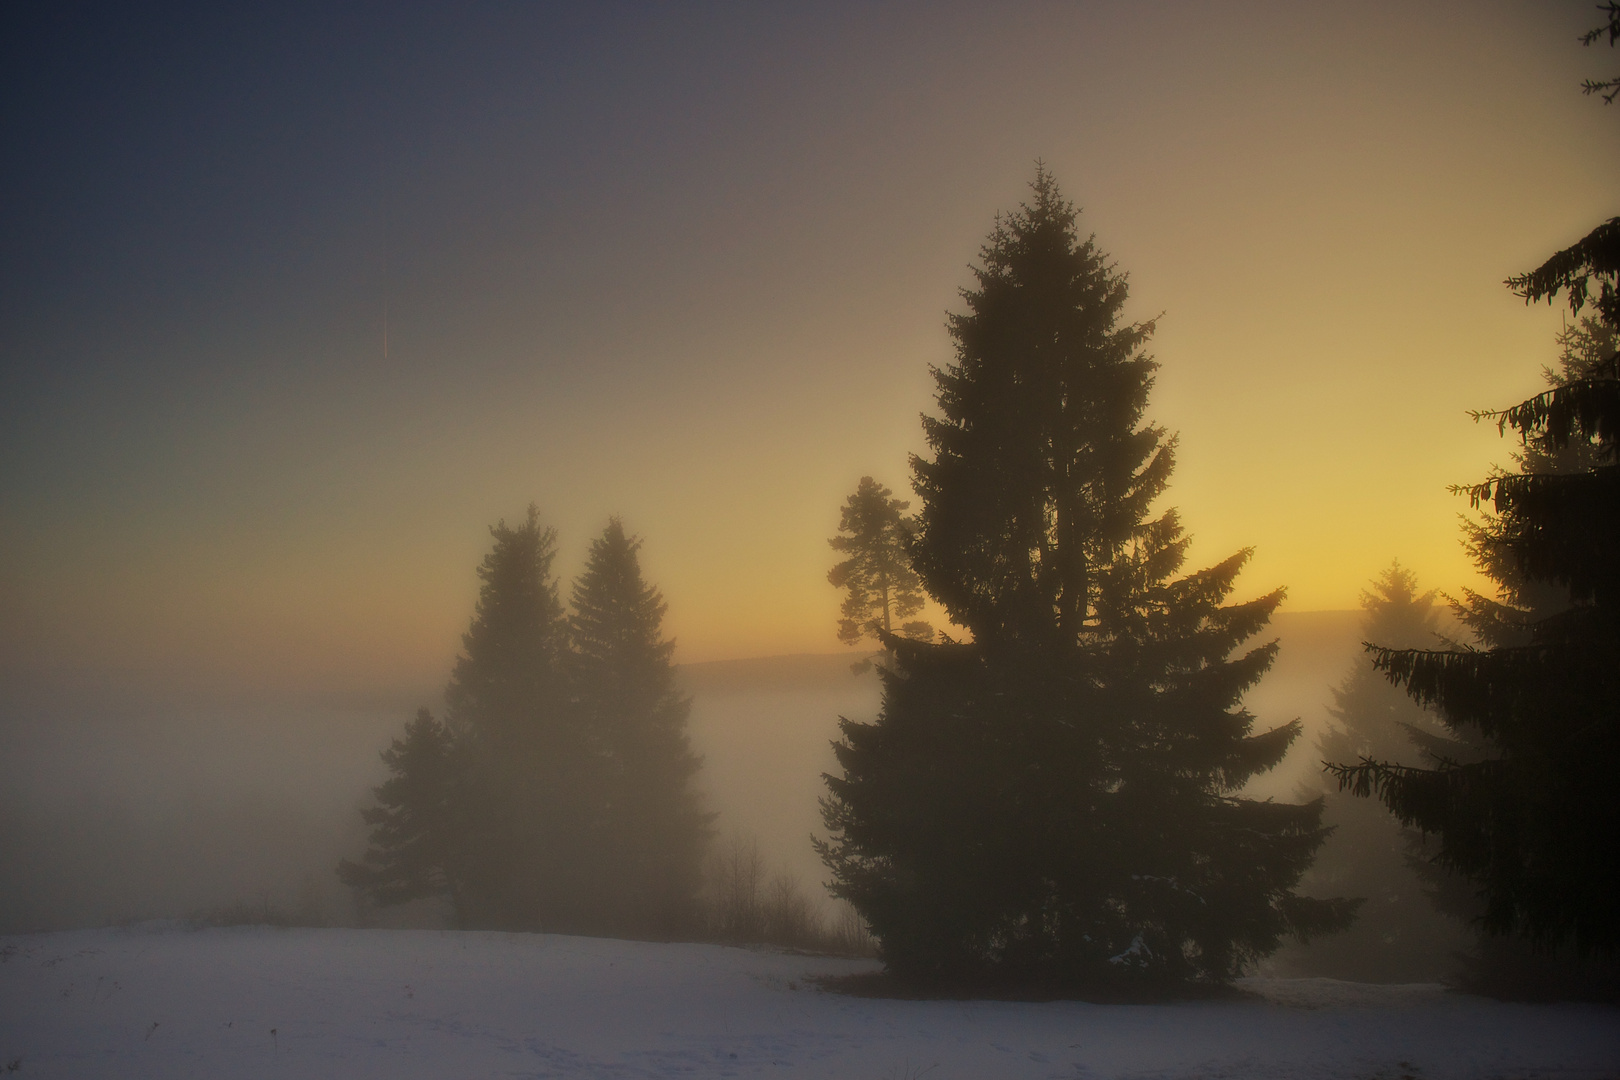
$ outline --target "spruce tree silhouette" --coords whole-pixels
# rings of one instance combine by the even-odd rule
[[[1612,217],[1532,271],[1505,283],[1530,304],[1564,295],[1577,322],[1560,333],[1560,367],[1544,371],[1552,389],[1501,413],[1476,413],[1518,433],[1517,473],[1497,472],[1481,484],[1462,488],[1475,508],[1490,505],[1482,520],[1465,522],[1465,546],[1477,567],[1497,585],[1494,598],[1467,589],[1453,607],[1479,645],[1434,652],[1373,648],[1374,662],[1415,699],[1438,708],[1451,731],[1430,746],[1431,769],[1403,769],[1370,759],[1336,767],[1341,784],[1360,795],[1376,794],[1402,820],[1440,835],[1442,847],[1431,890],[1443,908],[1474,921],[1482,935],[1480,952],[1464,975],[1468,986],[1509,996],[1620,996],[1620,875],[1612,855],[1620,838],[1620,804],[1602,768],[1620,749],[1620,455],[1620,223]],[[1620,3],[1598,4],[1607,21],[1581,37],[1583,45],[1620,42]],[[1620,79],[1588,80],[1581,87],[1613,105]]]
[[[383,757],[392,775],[374,791],[375,804],[361,813],[373,829],[368,850],[360,861],[342,860],[339,878],[380,906],[438,895],[450,898],[457,924],[465,928],[572,929],[584,923],[591,904],[583,885],[599,772],[586,744],[580,710],[571,700],[566,667],[566,626],[550,567],[555,555],[555,532],[540,526],[537,508],[531,506],[522,525],[491,527],[494,545],[479,568],[480,594],[447,690],[448,719],[441,723],[423,708]]]
[[[573,681],[590,748],[603,779],[592,859],[597,926],[609,932],[647,937],[668,937],[691,932],[698,924],[703,857],[713,816],[705,812],[693,783],[702,761],[690,751],[686,727],[691,702],[676,689],[673,661],[674,642],[661,636],[666,605],[657,589],[644,581],[639,562],[640,541],[626,534],[619,519],[613,518],[591,547],[586,565],[574,587],[571,626]]]
[[[456,865],[459,839],[454,826],[454,799],[457,787],[459,758],[448,728],[423,707],[381,756],[391,775],[374,790],[375,805],[361,811],[364,821],[372,827],[368,850],[359,862],[343,859],[338,866],[339,879],[377,905],[386,906],[452,894],[457,880]]]
[[[1597,319],[1580,323],[1594,355],[1566,352],[1552,389],[1509,409],[1477,415],[1520,437],[1519,469],[1458,490],[1489,512],[1465,534],[1476,564],[1499,585],[1496,599],[1466,593],[1459,612],[1484,647],[1437,650],[1372,649],[1374,663],[1416,700],[1437,710],[1458,744],[1481,752],[1481,761],[1442,757],[1432,768],[1403,767],[1371,759],[1334,766],[1342,785],[1359,795],[1378,795],[1399,819],[1440,837],[1439,864],[1471,881],[1484,904],[1479,923],[1488,935],[1520,936],[1544,951],[1570,944],[1579,955],[1614,956],[1620,937],[1620,801],[1611,774],[1620,752],[1620,468],[1615,440],[1620,431],[1620,353],[1612,352],[1620,319],[1620,219],[1612,219],[1532,272],[1507,282],[1530,303],[1565,293],[1576,316],[1592,298],[1589,284],[1598,282]]]
[[[884,701],[876,723],[841,722],[837,775],[822,806],[831,838],[818,844],[837,894],[853,902],[877,935],[888,971],[907,980],[1052,985],[1100,992],[1147,993],[1230,978],[1289,934],[1313,934],[1347,925],[1353,903],[1302,898],[1293,889],[1323,839],[1320,799],[1304,807],[1243,799],[1236,794],[1249,778],[1276,765],[1300,730],[1297,721],[1256,735],[1239,697],[1270,667],[1276,643],[1231,654],[1265,626],[1282,593],[1225,605],[1248,552],[1179,578],[1188,541],[1173,510],[1149,516],[1172,471],[1174,439],[1143,419],[1157,364],[1143,351],[1153,323],[1122,323],[1127,281],[1076,227],[1076,214],[1043,166],[1033,183],[1034,201],[997,222],[962,313],[949,320],[957,360],[935,373],[941,416],[923,420],[932,458],[913,458],[914,486],[922,501],[913,562],[927,590],[973,640],[930,644],[887,635],[896,669],[882,673]]]
[[[490,529],[495,544],[477,571],[482,583],[474,614],[446,692],[450,725],[466,758],[461,789],[456,798],[461,838],[461,880],[455,895],[462,927],[570,931],[588,923],[593,915],[586,887],[594,795],[601,782],[566,675],[567,627],[551,568],[556,548],[555,530],[540,526],[538,509],[531,506],[523,523],[513,528],[502,521]]]

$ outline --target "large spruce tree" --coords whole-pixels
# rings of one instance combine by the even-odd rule
[[[659,591],[644,580],[639,563],[640,540],[627,535],[620,521],[614,517],[591,547],[586,565],[574,587],[571,626],[574,687],[596,773],[602,778],[591,854],[596,925],[616,933],[669,938],[696,927],[703,858],[713,816],[705,812],[693,782],[701,762],[691,751],[686,730],[690,702],[676,687],[673,662],[674,642],[663,637],[661,624],[667,607]]]
[[[1293,889],[1323,839],[1320,800],[1303,807],[1251,800],[1237,794],[1251,777],[1276,765],[1299,732],[1298,721],[1257,734],[1240,697],[1272,664],[1275,643],[1233,653],[1264,628],[1282,593],[1226,605],[1247,551],[1208,569],[1179,577],[1188,542],[1172,509],[1153,514],[1173,467],[1174,440],[1144,418],[1156,364],[1143,350],[1153,324],[1123,322],[1126,280],[1076,227],[1076,215],[1044,168],[1037,171],[1033,202],[1000,221],[985,246],[965,313],[950,317],[957,359],[936,373],[940,416],[923,421],[932,457],[912,459],[921,509],[912,555],[925,587],[972,640],[933,644],[886,637],[895,658],[876,723],[844,721],[824,816],[832,837],[820,845],[838,894],[854,903],[872,928],[892,973],[925,980],[996,979],[1139,988],[1228,979],[1291,933],[1308,934],[1345,925],[1350,903],[1300,898]]]
[[[1501,472],[1463,490],[1487,515],[1467,531],[1467,544],[1478,566],[1499,585],[1496,598],[1466,593],[1459,611],[1481,645],[1446,650],[1374,649],[1374,663],[1416,700],[1437,710],[1459,744],[1477,750],[1476,761],[1442,757],[1431,767],[1403,767],[1376,760],[1338,763],[1338,777],[1356,795],[1377,794],[1401,821],[1440,837],[1439,864],[1471,881],[1482,903],[1481,926],[1490,935],[1522,937],[1545,951],[1568,945],[1581,954],[1614,955],[1620,939],[1620,805],[1611,773],[1620,751],[1620,358],[1613,350],[1620,317],[1620,223],[1613,218],[1510,285],[1530,302],[1566,294],[1576,317],[1592,301],[1598,318],[1580,323],[1584,338],[1566,338],[1564,361],[1549,390],[1505,411],[1479,414],[1520,437],[1519,471]]]

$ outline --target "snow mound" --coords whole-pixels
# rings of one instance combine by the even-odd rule
[[[498,933],[149,926],[0,938],[0,1071],[15,1063],[19,1080],[35,1077],[376,1077],[815,1077],[912,1079],[1228,1077],[1371,1078],[1611,1077],[1620,1072],[1620,1012],[1603,1006],[1503,1004],[1447,993],[1434,986],[1369,986],[1325,980],[1246,979],[1252,998],[1153,1005],[879,1000],[822,992],[809,979],[873,969],[865,962],[724,947]]]

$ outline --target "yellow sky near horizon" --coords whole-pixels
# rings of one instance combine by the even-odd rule
[[[1394,557],[1441,590],[1479,584],[1458,543],[1463,501],[1445,491],[1507,461],[1511,446],[1466,412],[1509,405],[1536,391],[1566,310],[1525,306],[1501,285],[1615,213],[1620,111],[1579,94],[1579,79],[1607,73],[1617,57],[1576,44],[1587,10],[1505,2],[1414,10],[1404,5],[1014,5],[995,17],[965,6],[940,13],[757,15],[711,39],[669,13],[583,39],[579,72],[521,73],[486,94],[453,71],[419,110],[421,153],[392,175],[386,280],[371,188],[321,171],[335,151],[301,148],[328,206],[285,195],[288,241],[209,256],[179,246],[207,217],[171,193],[162,213],[99,196],[174,245],[130,258],[152,297],[122,278],[103,293],[29,297],[6,349],[15,379],[5,417],[0,642],[6,669],[201,687],[340,690],[441,683],[470,617],[489,525],[535,502],[558,532],[565,583],[610,513],[644,538],[644,570],[664,591],[681,662],[836,650],[837,593],[824,581],[840,503],[866,473],[904,493],[933,390],[927,369],[952,358],[944,324],[996,213],[1017,205],[1040,157],[1131,282],[1131,317],[1159,319],[1153,350],[1162,367],[1149,416],[1181,436],[1170,495],[1191,534],[1198,566],[1253,546],[1241,594],[1288,588],[1287,611],[1345,609]],[[388,359],[380,351],[382,294],[390,307]]]

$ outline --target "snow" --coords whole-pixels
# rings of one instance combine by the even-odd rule
[[[872,963],[707,945],[643,943],[546,935],[435,931],[239,928],[193,929],[177,923],[0,938],[0,1074],[15,1061],[17,1077],[342,1077],[838,1077],[896,1080],[971,1078],[1378,1078],[1602,1077],[1620,1074],[1620,1012],[1608,1006],[1506,1004],[1454,994],[1432,985],[1377,986],[1322,979],[1250,979],[1251,999],[1152,1005],[879,1000],[818,990],[811,978],[873,969]]]

